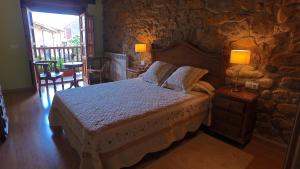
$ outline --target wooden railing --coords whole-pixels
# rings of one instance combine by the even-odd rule
[[[69,46],[67,47],[36,47],[34,51],[34,59],[35,61],[44,60],[55,60],[59,62],[57,63],[64,63],[72,61],[72,59],[71,55],[74,54],[75,56],[73,61],[82,61],[81,50],[80,46]],[[58,65],[61,67],[61,64]]]

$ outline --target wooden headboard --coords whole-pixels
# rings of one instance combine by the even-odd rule
[[[199,49],[187,43],[181,43],[165,49],[158,49],[152,48],[152,62],[157,61],[161,61],[169,63],[178,66],[190,66],[207,69],[209,72],[203,79],[208,82],[212,84],[216,88],[224,85],[225,81],[225,71],[227,64],[228,56],[223,54],[223,49],[215,53],[211,52],[207,52]]]

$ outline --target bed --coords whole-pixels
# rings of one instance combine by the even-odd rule
[[[195,131],[199,128],[201,124],[209,124],[211,96],[205,93],[197,92],[188,93],[178,92],[148,83],[138,78],[134,79],[126,80],[67,90],[59,92],[55,95],[49,116],[50,127],[61,127],[66,135],[71,145],[79,154],[81,159],[80,166],[81,169],[113,169],[131,166],[139,161],[148,153],[159,151],[168,147],[175,141],[182,139],[186,133]],[[226,59],[219,53],[212,53],[204,52],[186,43],[182,43],[166,49],[159,50],[153,49],[153,61],[163,61],[178,66],[186,65],[205,68],[209,70],[209,74],[205,76],[205,80],[209,82],[216,87],[220,86],[224,81],[224,74]]]

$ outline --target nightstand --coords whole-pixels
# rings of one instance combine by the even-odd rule
[[[212,123],[210,129],[214,132],[218,134],[226,137],[239,143],[243,145],[247,143],[251,139],[253,131],[256,121],[256,113],[255,108],[258,95],[255,93],[244,91],[236,92],[232,92],[230,87],[222,87],[217,89],[213,100]]]
[[[127,69],[127,79],[137,78],[138,76],[146,71],[146,69],[139,68],[135,67],[130,67],[128,68]]]

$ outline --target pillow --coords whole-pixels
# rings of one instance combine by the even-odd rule
[[[176,66],[163,62],[159,61],[155,61],[149,68],[145,73],[142,78],[145,81],[150,83],[155,84],[160,86],[176,69]]]
[[[204,69],[197,68],[189,66],[183,66],[179,68],[163,83],[165,84],[161,85],[166,88],[172,89],[176,91],[188,91],[193,87],[194,83],[195,83],[206,74],[208,73],[208,70]]]
[[[195,83],[192,89],[192,91],[201,92],[205,92],[209,94],[209,95],[213,95],[214,93],[215,88],[209,83],[205,81],[197,81],[199,82]]]

